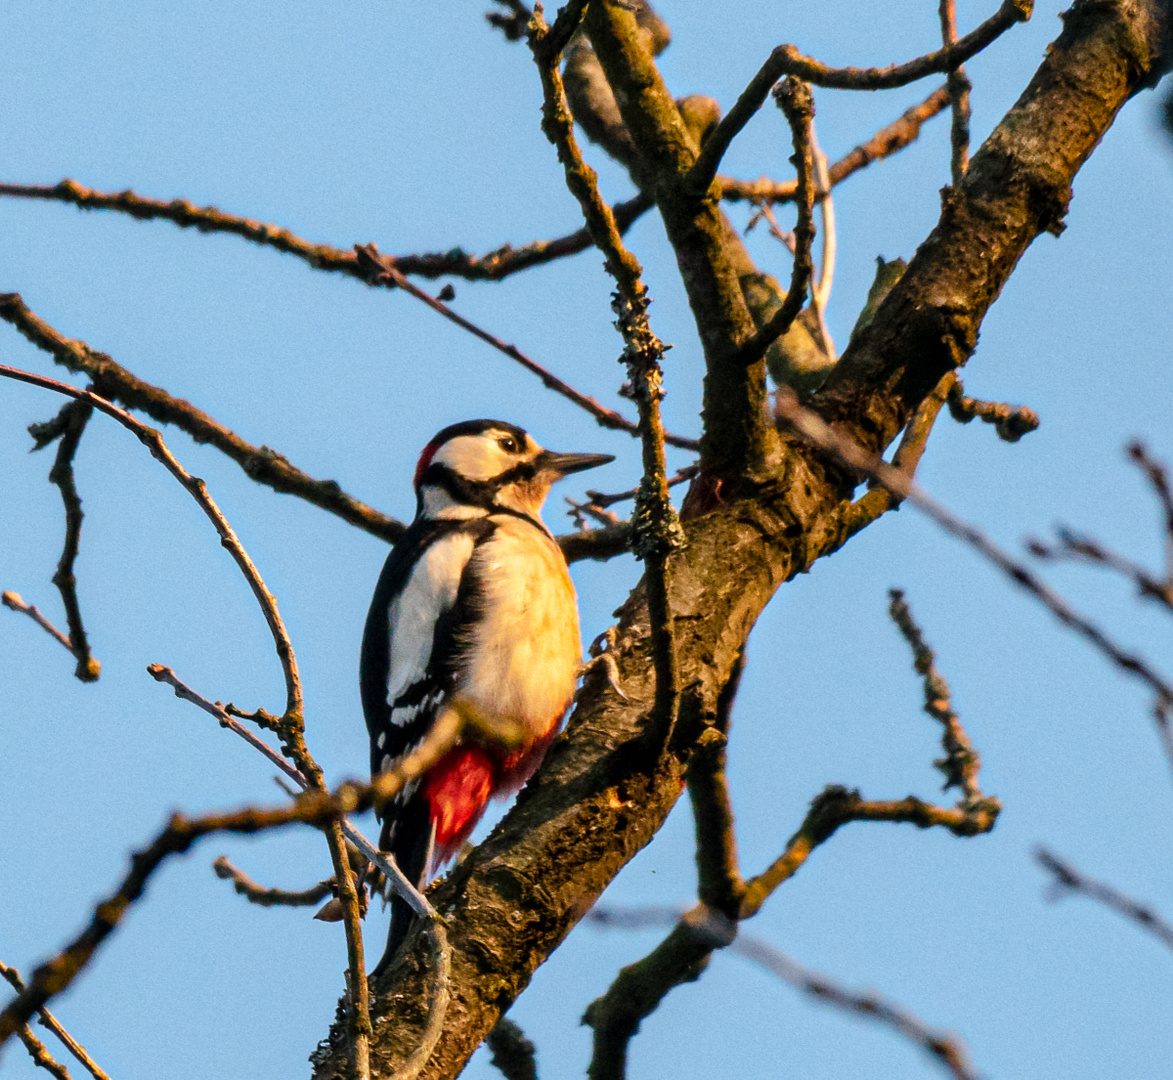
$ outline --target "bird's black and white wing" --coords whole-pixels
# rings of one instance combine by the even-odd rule
[[[383,771],[418,744],[427,731],[446,692],[451,689],[453,669],[452,625],[465,569],[486,528],[485,521],[427,521],[415,523],[387,557],[369,611],[363,637],[360,670],[361,697],[371,743],[371,774]]]

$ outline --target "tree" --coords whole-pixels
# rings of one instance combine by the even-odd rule
[[[1160,4],[1077,3],[1062,33],[1018,102],[966,165],[960,121],[954,121],[952,184],[942,197],[941,218],[901,278],[821,382],[829,347],[817,311],[799,315],[797,302],[806,295],[816,191],[825,187],[811,135],[806,86],[893,83],[917,73],[941,76],[977,54],[976,66],[1013,41],[1027,7],[1007,2],[976,34],[943,49],[929,63],[882,73],[828,69],[784,49],[757,27],[748,37],[757,44],[739,84],[750,87],[723,119],[711,99],[684,98],[678,107],[653,58],[667,41],[660,22],[645,14],[642,29],[629,7],[617,3],[572,4],[544,31],[539,24],[530,32],[536,68],[518,50],[502,54],[536,91],[540,71],[547,129],[588,229],[560,248],[499,253],[492,260],[446,256],[391,259],[369,245],[336,252],[230,217],[62,184],[39,193],[53,201],[103,207],[247,237],[380,288],[359,300],[343,299],[341,280],[331,303],[368,305],[386,299],[382,286],[411,291],[413,278],[491,277],[589,241],[604,251],[611,279],[591,273],[589,288],[568,300],[545,299],[535,309],[553,350],[574,348],[571,320],[607,322],[606,293],[614,288],[628,380],[641,417],[644,480],[634,522],[574,536],[566,542],[569,554],[615,555],[633,545],[647,578],[623,606],[610,652],[620,696],[607,680],[607,663],[588,676],[565,737],[519,803],[487,841],[478,846],[430,895],[446,919],[447,947],[439,936],[420,933],[404,964],[372,990],[373,1075],[389,1075],[423,1045],[422,1076],[454,1075],[617,872],[660,830],[688,781],[702,827],[697,831],[702,908],[694,910],[651,955],[587,1013],[599,1043],[593,1074],[616,1075],[635,1016],[623,1008],[647,995],[647,1004],[695,973],[732,937],[732,924],[796,864],[804,843],[863,810],[845,788],[824,795],[797,841],[782,845],[800,819],[777,821],[772,807],[761,799],[742,815],[769,825],[776,852],[786,845],[790,860],[779,864],[779,874],[752,880],[749,894],[733,861],[730,830],[725,828],[724,731],[745,655],[746,638],[777,589],[868,526],[853,546],[874,532],[892,528],[892,510],[905,491],[884,485],[859,493],[869,462],[844,458],[853,446],[870,453],[885,451],[905,431],[902,463],[915,465],[934,418],[948,397],[959,413],[980,408],[954,389],[955,370],[977,347],[977,330],[1028,246],[1043,231],[1060,232],[1070,196],[1070,183],[1126,101],[1162,72]],[[295,492],[386,540],[396,533],[393,520],[343,496],[328,484],[310,484],[281,455],[247,446],[233,433],[247,425],[294,460],[330,460],[321,447],[305,446],[305,459],[279,438],[284,403],[309,395],[304,416],[327,429],[330,411],[308,388],[305,372],[270,371],[283,396],[265,426],[258,419],[255,385],[267,372],[250,367],[250,382],[227,378],[209,412],[226,427],[215,430],[175,398],[198,399],[199,382],[173,368],[151,381],[168,385],[175,397],[154,394],[111,363],[120,361],[138,375],[137,352],[108,347],[112,362],[66,339],[79,332],[96,349],[105,335],[84,330],[69,304],[76,282],[60,282],[44,304],[22,283],[23,300],[5,299],[2,314],[43,348],[91,378],[97,395],[177,425],[246,466],[246,473],[277,489]],[[666,457],[658,435],[658,381],[662,362],[669,390],[685,399],[691,366],[704,362],[700,471],[690,477],[678,522],[665,499]],[[745,139],[740,130],[784,77],[778,103],[792,132],[798,183],[739,185],[715,178],[724,149],[736,156]],[[755,249],[757,264],[723,213],[724,201],[747,192],[799,201],[793,273],[785,290],[758,268],[778,263],[764,240]],[[408,367],[398,365],[393,381],[381,380],[375,363],[321,365],[334,394],[346,393],[346,425],[332,434],[375,442],[389,401],[403,394]],[[244,515],[257,536],[244,538],[261,565],[265,555],[281,579],[295,579],[303,518],[281,518],[274,502],[236,487],[226,518],[236,522]],[[884,804],[883,815],[984,832],[993,824],[997,806],[975,784],[966,743],[956,730],[952,747],[953,777],[962,785],[962,804],[935,810],[923,803]],[[614,223],[582,161],[561,95],[585,131],[629,174],[639,192]],[[504,412],[498,403],[511,403],[508,394],[492,395],[495,409],[484,408],[485,385],[466,361],[442,385],[446,398],[400,451],[405,455],[441,423],[464,414]],[[665,304],[664,326],[655,306],[649,320],[641,268],[632,255],[654,250],[645,203],[654,202],[681,276],[700,346],[690,347],[662,255],[649,265],[652,297]],[[234,819],[241,826],[302,816],[333,832],[334,868],[344,895],[348,873],[337,822],[338,803],[325,795],[290,808],[285,804],[262,819]],[[252,717],[276,727],[304,775],[323,786],[325,775],[353,774],[362,754],[336,752],[338,764],[318,776],[298,742],[299,708],[290,668],[285,723]],[[250,664],[222,689],[219,674],[190,662],[179,675],[208,694],[257,701],[265,692]],[[333,1036],[315,1057],[316,1075],[347,1075],[357,1021],[342,1008]],[[160,649],[174,640],[167,627],[174,616],[144,615],[149,601],[126,596],[108,599],[130,627],[137,618],[148,625],[136,629]],[[337,707],[342,695],[320,687],[304,712],[313,745],[321,736],[315,715],[338,715],[355,733],[346,738],[352,748],[362,735],[354,711]],[[58,461],[66,460],[85,423],[84,448],[104,430],[77,405],[62,414],[58,429],[41,431],[65,447]],[[510,326],[496,299],[488,305],[462,284],[454,309],[477,324]],[[790,396],[772,400],[767,391],[766,366],[801,393],[801,403],[833,428],[833,446],[816,444],[821,432]],[[189,754],[188,734],[165,736],[170,757],[161,768],[168,791],[183,791],[177,779]],[[620,348],[592,338],[590,366],[580,372],[600,397],[614,380],[598,359]],[[497,193],[513,209],[536,203],[535,193],[554,191],[552,171],[531,187],[516,173],[518,191]],[[225,805],[209,773],[227,753],[219,743],[213,765],[195,771],[203,805]],[[932,95],[919,114],[960,103],[963,85],[957,75]],[[135,473],[153,504],[179,514],[155,473]],[[361,610],[372,573],[345,576],[350,610]],[[527,18],[516,6],[496,14],[506,36],[521,36]],[[205,534],[184,518],[183,560],[196,559]],[[292,621],[295,645],[300,633],[332,603],[307,604]],[[861,303],[826,317],[845,341]],[[198,459],[212,489],[229,475],[205,451]],[[59,206],[19,211],[41,234]],[[396,341],[396,351],[430,361],[436,350],[420,342]],[[217,267],[254,255],[230,248],[228,239],[214,249]],[[449,1001],[441,1008],[436,957],[450,965]],[[669,429],[691,433],[687,406],[668,412]],[[692,359],[663,358],[660,339],[675,338]],[[124,847],[142,842],[142,817],[126,822]],[[640,209],[646,214],[629,247],[619,234]],[[79,654],[82,675],[93,675],[71,618],[71,647]],[[604,171],[604,187],[617,189],[623,180],[615,168],[596,158]],[[73,830],[79,827],[76,801],[56,798]],[[76,841],[60,855],[68,875],[76,872]],[[260,655],[256,637],[233,640],[232,648]],[[92,623],[106,603],[89,608],[83,574],[80,597]],[[343,675],[352,655],[341,647],[331,660]],[[134,517],[138,550],[150,518]],[[339,371],[362,373],[358,386],[344,386]],[[196,637],[219,620],[202,611]],[[521,290],[538,272],[511,279],[507,287]],[[345,789],[339,797],[366,800],[362,786]],[[553,161],[553,150],[533,138],[533,150]],[[48,783],[43,767],[29,772],[33,784]],[[149,93],[133,96],[143,114],[149,109]],[[123,443],[110,453],[119,464],[129,454]],[[883,585],[874,584],[873,606],[882,607]],[[22,641],[33,631],[24,624],[10,628]],[[772,168],[783,136],[776,121]],[[861,888],[862,878],[849,877],[837,887]],[[584,584],[604,581],[604,571],[591,571]],[[462,43],[448,43],[458,68]],[[35,671],[38,684],[51,681],[42,665]],[[188,839],[180,830],[168,840],[178,847]],[[800,802],[817,794],[817,786],[794,796]],[[248,518],[248,500],[258,500],[256,517]],[[1026,414],[1004,409],[1004,423]],[[233,124],[245,142],[248,123]],[[95,516],[100,496],[86,496]],[[895,202],[899,189],[879,186]],[[759,74],[748,82],[751,72],[768,55]]]

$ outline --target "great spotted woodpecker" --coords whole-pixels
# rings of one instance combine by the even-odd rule
[[[581,655],[575,592],[563,556],[539,514],[551,485],[566,475],[613,461],[611,455],[554,453],[542,448],[520,427],[496,420],[474,420],[445,427],[423,449],[414,475],[416,518],[385,561],[368,614],[361,649],[360,688],[371,745],[371,773],[382,772],[419,744],[444,707],[461,707],[477,716],[476,735],[467,735],[384,811],[379,847],[393,854],[400,869],[418,887],[461,846],[481,816],[489,799],[514,794],[537,769],[573,696]],[[390,963],[410,926],[413,914],[405,901],[395,895],[386,950],[373,975]]]

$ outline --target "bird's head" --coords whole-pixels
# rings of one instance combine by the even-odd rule
[[[504,421],[482,419],[463,422],[443,429],[431,440],[420,456],[414,479],[420,517],[432,518],[464,518],[482,516],[498,507],[537,519],[551,485],[566,475],[614,461],[612,455],[556,453],[542,448],[525,430]]]

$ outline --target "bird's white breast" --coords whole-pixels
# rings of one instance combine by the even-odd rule
[[[559,720],[573,696],[581,652],[575,592],[562,554],[550,536],[532,524],[511,516],[493,516],[497,529],[473,554],[468,570],[476,573],[480,589],[481,618],[470,629],[465,654],[466,666],[458,691],[491,716],[495,715],[523,725],[535,738],[543,735]]]

